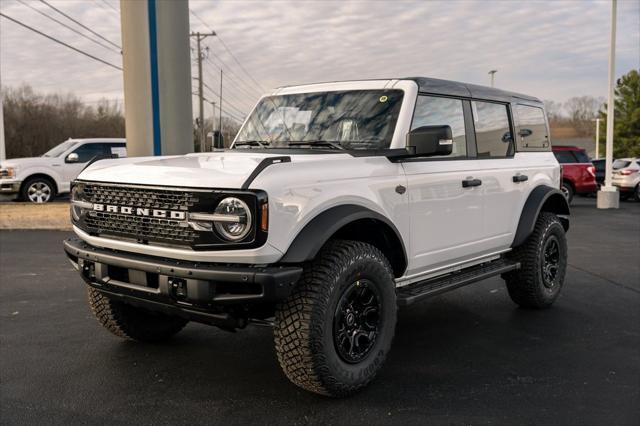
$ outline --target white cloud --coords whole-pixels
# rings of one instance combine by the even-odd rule
[[[374,1],[370,2],[324,1],[218,1],[191,0],[190,7],[220,34],[247,70],[266,88],[298,83],[331,80],[422,75],[487,85],[489,69],[497,69],[496,82],[498,87],[561,101],[570,97],[588,94],[602,96],[606,93],[610,2],[606,1]],[[60,46],[1,18],[0,23],[2,84],[27,83],[47,91],[73,91],[90,100],[122,97],[122,79],[120,73]],[[640,66],[640,1],[620,0],[618,10],[617,75]],[[122,62],[119,55],[97,46],[50,21],[14,0],[2,0],[3,12],[118,65]],[[118,15],[98,2],[50,0],[53,4],[115,42],[121,43]],[[246,111],[254,101],[246,94],[258,92],[214,37],[206,43],[238,76],[229,73],[224,92],[231,96],[226,100]],[[218,70],[211,68],[206,75],[211,87],[217,87]],[[191,17],[192,29],[206,29],[199,21]],[[34,1],[33,6],[48,13],[53,11]]]

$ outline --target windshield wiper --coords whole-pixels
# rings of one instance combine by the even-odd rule
[[[270,145],[270,142],[266,141],[251,140],[248,140],[244,141],[239,141],[234,143],[234,148],[237,146],[245,145],[254,146],[258,146],[261,148],[265,148]]]
[[[335,149],[344,150],[345,148],[338,142],[329,141],[323,140],[311,140],[309,141],[292,141],[288,143],[288,146],[302,146],[306,145],[311,146],[322,146],[331,148]]]

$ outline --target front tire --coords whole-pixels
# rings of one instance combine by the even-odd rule
[[[511,298],[518,305],[528,308],[546,308],[551,306],[559,295],[564,282],[567,263],[567,244],[564,228],[556,215],[548,212],[541,212],[538,218],[533,232],[525,242],[511,252],[510,257],[521,264],[521,268],[503,275]]]
[[[166,340],[176,334],[189,322],[183,318],[169,316],[140,309],[118,301],[112,300],[96,289],[89,287],[88,292],[89,306],[100,324],[113,334],[121,338],[146,342],[157,342]]]
[[[36,203],[46,203],[52,201],[55,196],[55,186],[50,179],[43,177],[34,177],[26,180],[23,184],[21,190],[21,198],[25,201]]]
[[[379,371],[390,349],[396,325],[396,299],[394,277],[388,261],[378,249],[368,244],[354,241],[336,240],[324,247],[314,261],[306,265],[302,278],[290,296],[277,307],[274,332],[276,353],[283,372],[295,384],[309,391],[327,396],[340,397],[354,393],[369,384]]]

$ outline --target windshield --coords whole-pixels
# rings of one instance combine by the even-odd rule
[[[56,146],[50,150],[43,154],[43,157],[58,157],[72,147],[78,143],[74,141],[66,141]]]
[[[302,148],[315,147],[326,149],[384,149],[390,146],[404,93],[400,90],[353,90],[283,95],[263,98],[251,114],[235,140],[237,146],[249,145],[253,147],[268,148],[298,147]]]

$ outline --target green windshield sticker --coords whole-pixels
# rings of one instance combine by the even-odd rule
[[[380,97],[379,100],[382,103],[386,102],[388,99],[388,97],[384,95]]]

